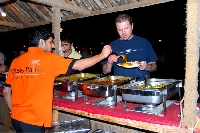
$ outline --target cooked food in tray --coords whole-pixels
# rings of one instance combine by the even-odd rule
[[[143,85],[137,86],[135,86],[135,88],[142,89],[143,88],[154,89],[157,88],[155,89],[163,88],[168,84],[162,84],[154,85],[148,84],[147,86]]]
[[[65,81],[66,77],[70,83],[71,82],[79,80],[83,80],[90,79],[94,78],[99,77],[99,74],[95,74],[85,73],[78,73],[80,74],[66,75],[61,75],[59,76],[54,80],[59,81],[63,81],[61,82]]]
[[[81,83],[85,84],[98,85],[114,85],[118,83],[123,83],[121,82],[129,81],[133,79],[133,77],[129,77],[117,76],[107,76],[109,77],[97,78],[99,79],[88,80]]]

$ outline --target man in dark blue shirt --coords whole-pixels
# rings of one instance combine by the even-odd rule
[[[116,64],[123,62],[119,55],[114,54],[110,55],[106,61],[102,62],[103,67],[102,68],[104,74],[110,73],[112,69],[113,66],[114,70],[114,75],[123,76],[127,76],[138,77],[140,81],[141,80],[145,80],[144,79],[146,75],[150,78],[150,73],[148,72],[152,72],[157,70],[156,60],[158,59],[149,41],[144,38],[132,34],[133,26],[132,19],[129,15],[125,14],[119,14],[115,21],[117,31],[120,37],[116,40],[112,41],[110,45],[113,51],[123,55],[127,55],[128,59],[128,62],[132,62],[137,61],[142,63],[138,66],[136,67],[132,67],[126,68],[128,67],[119,66]]]

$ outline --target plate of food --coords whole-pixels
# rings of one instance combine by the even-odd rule
[[[142,63],[138,61],[133,61],[135,62],[125,62],[117,64],[118,66],[126,68],[132,68],[137,67]]]

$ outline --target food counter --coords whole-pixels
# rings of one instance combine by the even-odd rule
[[[175,80],[169,79],[148,79],[148,81],[142,82],[135,82],[134,78],[130,77],[113,76],[105,77],[100,77],[96,75],[86,74],[75,74],[77,75],[64,76],[64,81],[61,76],[58,81],[55,82],[54,90],[53,107],[53,121],[57,122],[61,120],[61,116],[60,118],[59,115],[69,115],[67,114],[74,115],[76,117],[82,117],[90,119],[92,127],[91,132],[99,128],[96,124],[91,122],[99,122],[102,124],[109,124],[109,131],[119,133],[119,128],[124,127],[123,132],[125,133],[131,131],[128,129],[142,129],[157,132],[192,132],[185,128],[181,127],[180,128],[181,118],[179,117],[180,113],[180,107],[178,101],[168,99],[177,92],[177,84],[179,87],[179,83]],[[145,106],[146,112],[141,112],[137,110],[132,110],[139,106],[142,102],[149,103],[144,106],[141,106],[143,111]],[[122,94],[122,99],[120,100],[120,96],[118,93]],[[138,89],[135,87],[142,87],[143,89]],[[79,95],[81,90],[83,95]],[[159,105],[155,108],[155,104]],[[162,110],[154,110],[160,108]],[[106,126],[101,126],[105,129]],[[148,111],[150,109],[155,111]],[[89,80],[85,80],[86,77]],[[68,118],[63,120],[69,120]],[[80,78],[82,79],[80,83]],[[11,122],[6,122],[7,124]]]
[[[178,105],[180,103],[177,101],[172,101],[175,103],[173,104],[167,108],[166,115],[163,117],[152,114],[148,114],[140,112],[128,111],[127,112],[124,108],[124,103],[122,102],[118,103],[116,108],[105,107],[88,104],[85,104],[83,98],[79,98],[76,102],[70,100],[57,98],[54,98],[53,103],[53,107],[54,111],[53,112],[53,121],[58,121],[58,110],[63,111],[67,113],[71,113],[77,115],[105,122],[105,123],[109,122],[113,123],[113,127],[116,124],[124,125],[129,127],[132,128],[132,127],[161,133],[162,132],[192,132],[184,128],[179,127],[181,119],[177,116],[180,114],[180,109]],[[129,107],[132,108],[138,106],[138,104],[134,103],[128,103]],[[99,98],[93,97],[88,97],[89,101],[94,101],[98,99]]]
[[[105,77],[100,77],[79,82],[76,86],[85,95],[82,97],[80,97],[75,100],[65,99],[64,94],[69,95],[66,91],[60,91],[60,93],[57,91],[57,97],[54,98],[53,103],[53,121],[60,121],[59,112],[65,112],[73,114],[76,116],[89,118],[92,120],[100,121],[103,123],[101,124],[112,123],[110,127],[118,125],[122,126],[127,126],[131,129],[134,128],[148,130],[156,132],[177,132],[175,131],[184,132],[190,131],[185,128],[180,128],[180,124],[181,120],[179,116],[180,114],[180,109],[179,102],[170,100],[167,100],[173,95],[177,94],[181,83],[177,80],[169,79],[147,79],[144,81],[136,81],[134,77],[112,76],[107,76]],[[119,128],[109,128],[111,132],[119,132]],[[63,83],[68,83],[68,87],[64,85],[64,88],[73,88],[68,81]],[[97,127],[91,126],[93,131],[99,128]],[[103,126],[104,130],[107,126]],[[95,125],[94,122],[90,124]],[[60,94],[63,97],[59,97]]]

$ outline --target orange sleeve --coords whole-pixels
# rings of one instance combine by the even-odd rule
[[[50,67],[52,73],[53,71],[55,75],[64,74],[66,74],[68,70],[68,69],[72,69],[72,66],[74,66],[69,64],[71,64],[73,59],[66,59],[63,57],[59,55],[55,54],[54,54],[51,59],[51,62],[49,67]]]

